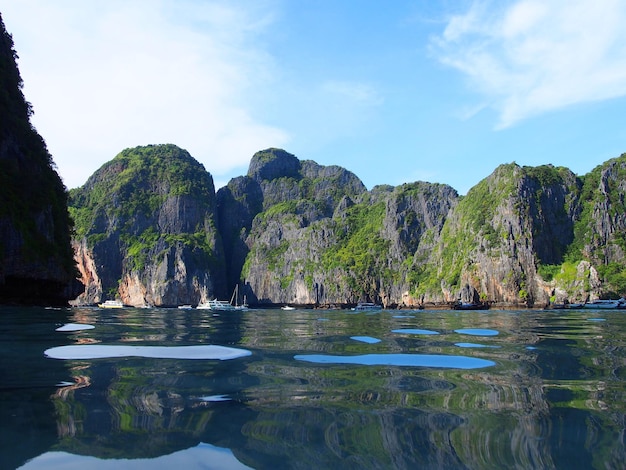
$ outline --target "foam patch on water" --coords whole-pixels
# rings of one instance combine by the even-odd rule
[[[432,355],[410,354],[371,354],[351,356],[319,355],[297,355],[293,358],[297,360],[321,364],[345,364],[368,365],[403,366],[440,368],[472,369],[487,367],[495,365],[494,361],[471,357],[451,355]]]
[[[78,331],[85,330],[94,329],[95,327],[96,326],[86,324],[72,323],[68,323],[56,329],[55,331],[66,332]]]
[[[374,344],[380,342],[381,340],[379,339],[367,336],[352,336],[350,339],[354,340],[371,344]]]
[[[477,336],[495,336],[500,334],[497,330],[485,329],[457,329],[459,330],[454,330],[456,333]]]
[[[435,331],[430,330],[418,329],[397,329],[391,331],[394,333],[406,334],[427,335],[438,335],[439,333]]]
[[[248,350],[212,345],[182,346],[169,347],[165,346],[138,346],[89,344],[91,345],[73,345],[50,348],[44,352],[47,357],[57,359],[89,359],[135,357],[170,359],[208,359],[227,360],[252,355]]]

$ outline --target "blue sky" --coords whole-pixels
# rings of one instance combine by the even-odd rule
[[[563,165],[582,175],[607,160],[626,152],[626,4],[621,0],[403,0],[385,1],[289,0],[109,0],[105,2],[77,0],[0,0],[0,9],[6,28],[13,36],[26,98],[34,107],[33,123],[45,140],[67,188],[81,186],[92,173],[126,147],[171,142],[189,151],[213,176],[218,188],[235,176],[245,174],[252,154],[268,147],[281,147],[302,159],[310,159],[324,165],[340,165],[355,173],[370,188],[378,184],[397,185],[418,180],[449,184],[462,194],[503,163]]]

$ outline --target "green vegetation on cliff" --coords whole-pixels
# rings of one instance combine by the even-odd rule
[[[104,291],[116,290],[124,273],[135,272],[142,278],[148,275],[146,269],[153,269],[168,256],[173,257],[173,249],[186,251],[187,270],[199,265],[207,273],[224,262],[216,252],[219,239],[214,215],[215,209],[215,194],[211,175],[185,151],[174,145],[168,144],[126,149],[100,168],[83,187],[72,190],[70,194],[70,210],[76,222],[76,238],[87,242],[87,247],[92,250],[111,271],[103,287]],[[121,260],[110,259],[119,255]]]
[[[581,211],[574,224],[572,242],[568,245],[563,266],[560,275],[556,277],[559,285],[569,285],[573,282],[572,276],[564,277],[563,273],[567,272],[566,265],[575,265],[582,261],[587,261],[596,268],[603,286],[603,296],[614,297],[626,294],[626,203],[624,199],[626,190],[626,153],[619,157],[612,159],[595,168],[583,178],[583,184],[579,199]]]
[[[419,297],[437,295],[442,288],[455,291],[459,290],[463,282],[463,274],[474,275],[476,253],[496,250],[503,244],[508,235],[506,228],[498,221],[497,212],[513,195],[516,187],[515,176],[519,171],[519,167],[514,163],[499,166],[490,177],[483,180],[469,190],[465,197],[461,198],[452,215],[445,222],[432,255],[422,264],[413,264],[408,274],[409,284],[414,295]]]
[[[581,183],[568,169],[549,165],[534,167],[521,167],[513,163],[499,166],[491,175],[478,183],[460,201],[444,225],[432,255],[415,261],[410,267],[408,278],[411,289],[418,296],[432,297],[443,291],[452,296],[468,283],[478,289],[489,283],[497,282],[501,290],[510,292],[509,298],[532,302],[541,295],[534,279],[537,271],[548,282],[560,272],[567,247],[573,238],[574,221],[577,215],[577,203]]]
[[[322,264],[325,270],[330,271],[340,270],[347,274],[346,281],[348,286],[357,296],[362,293],[372,299],[378,298],[380,283],[391,282],[392,273],[388,268],[388,255],[389,241],[382,238],[383,221],[385,206],[384,202],[379,202],[372,204],[368,200],[347,208],[341,219],[335,219],[336,225],[335,231],[339,234],[338,241],[322,254]]]
[[[110,221],[124,221],[128,224],[143,218],[150,218],[161,208],[168,198],[185,196],[206,204],[214,192],[212,179],[202,166],[185,151],[171,144],[166,144],[126,149],[105,165],[81,188],[70,190],[70,210],[75,222],[77,238],[104,232],[105,227],[99,218],[105,216]]]
[[[624,199],[624,192],[626,188],[626,154],[622,154],[619,158],[612,159],[597,167],[584,177],[584,184],[580,198],[582,205],[582,212],[575,225],[575,237],[568,251],[568,258],[573,260],[578,259],[590,259],[597,262],[604,263],[611,261],[603,256],[602,249],[608,243],[617,245],[626,253],[626,231],[624,231],[624,220],[626,212],[626,203]],[[603,223],[614,224],[614,230],[610,234],[609,239],[602,239],[604,234],[593,227]],[[597,220],[599,210],[604,212],[604,220]]]

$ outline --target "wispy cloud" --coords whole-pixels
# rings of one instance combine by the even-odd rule
[[[272,22],[272,10],[263,2],[124,0],[111,0],[104,2],[22,0],[18,2],[0,0],[0,6],[6,27],[13,35],[27,99],[35,106],[34,124],[45,139],[59,169],[69,187],[80,185],[101,164],[109,160],[123,148],[153,143],[174,143],[187,149],[213,173],[219,174],[247,164],[255,151],[268,146],[282,146],[289,138],[282,129],[263,124],[253,115],[249,102],[271,80],[273,64],[271,58],[258,44],[258,39]]]
[[[512,2],[475,1],[465,13],[450,17],[442,34],[432,39],[431,50],[441,62],[459,70],[468,77],[472,87],[484,96],[499,113],[498,128],[504,128],[530,117],[576,104],[604,100],[626,95],[626,30],[623,26],[626,22],[626,3],[621,0],[524,0]]]

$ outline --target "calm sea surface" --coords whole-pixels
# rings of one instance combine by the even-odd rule
[[[422,468],[623,469],[626,464],[626,369],[625,364],[626,312],[594,311],[382,311],[374,314],[324,310],[254,310],[216,315],[206,310],[152,309],[48,309],[0,307],[0,467],[8,469],[281,469],[415,469]]]

